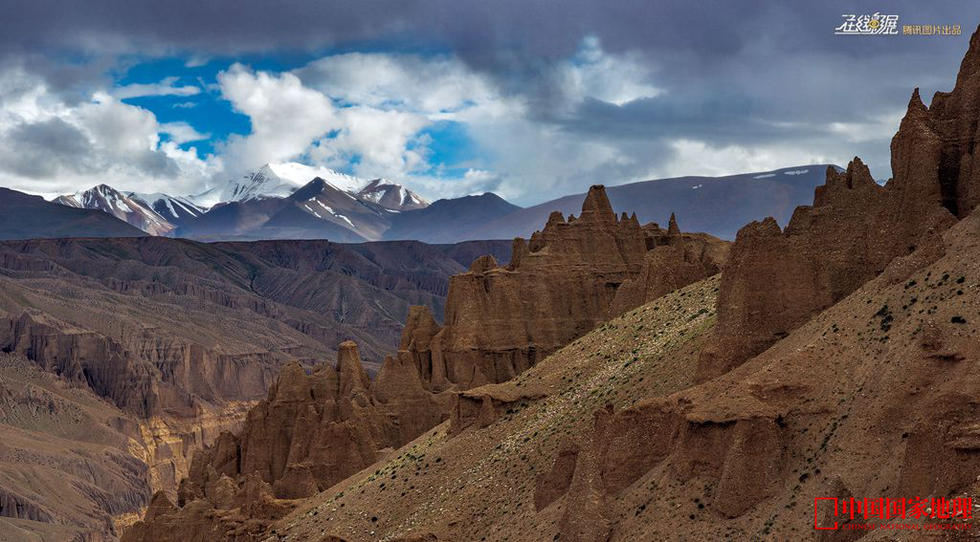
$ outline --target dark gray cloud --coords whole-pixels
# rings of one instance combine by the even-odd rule
[[[951,88],[960,59],[980,18],[980,3],[903,1],[882,2],[839,0],[828,2],[697,1],[469,0],[316,1],[176,0],[168,2],[90,0],[84,3],[47,0],[6,2],[3,8],[6,30],[0,34],[0,71],[7,65],[27,65],[64,99],[86,99],[86,90],[103,81],[108,68],[132,61],[133,56],[180,55],[230,55],[339,49],[450,51],[508,93],[528,100],[530,119],[566,133],[571,139],[612,141],[636,162],[611,163],[583,173],[630,177],[643,172],[643,159],[668,162],[675,153],[671,144],[679,139],[697,140],[718,148],[787,145],[841,161],[860,153],[879,177],[888,177],[887,123],[880,120],[903,109],[913,87],[922,87],[924,97]],[[554,66],[576,53],[586,36],[596,36],[607,54],[631,54],[653,69],[652,81],[663,94],[618,106],[592,98],[568,104],[567,83]],[[899,14],[901,24],[960,24],[963,36],[834,37],[842,13],[871,13],[877,11]],[[171,166],[156,155],[139,167],[164,172]]]
[[[76,171],[92,171],[91,159],[93,151],[88,139],[78,128],[58,118],[53,118],[42,122],[21,124],[10,130],[0,145],[0,151],[4,156],[4,168],[17,174],[36,179],[54,176],[64,169]]]
[[[273,49],[307,50],[363,42],[427,45],[443,43],[473,62],[509,66],[519,59],[533,67],[536,59],[556,59],[575,49],[583,35],[596,34],[611,52],[636,49],[658,52],[688,52],[722,63],[754,43],[772,43],[774,55],[805,51],[840,52],[854,57],[925,47],[953,50],[952,40],[925,40],[911,37],[898,44],[881,40],[847,41],[828,37],[843,13],[868,13],[879,10],[899,14],[903,22],[962,24],[972,29],[980,13],[980,6],[951,1],[928,3],[910,0],[882,2],[840,0],[816,3],[707,0],[696,2],[652,2],[645,0],[600,1],[594,0],[497,0],[493,2],[463,0],[315,1],[214,0],[207,2],[172,0],[168,2],[101,0],[68,3],[57,0],[7,1],[4,7],[5,31],[0,38],[6,50],[36,51],[39,46],[91,52],[133,52],[194,50],[220,54],[267,51]]]

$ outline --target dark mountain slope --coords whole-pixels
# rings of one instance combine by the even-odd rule
[[[439,200],[423,209],[408,211],[393,215],[391,228],[384,233],[384,238],[389,240],[414,239],[432,243],[450,243],[472,239],[498,239],[511,238],[515,236],[493,237],[475,237],[469,233],[487,224],[519,210],[519,207],[508,202],[493,193],[486,193],[482,195]],[[536,229],[546,222],[547,213],[545,219],[535,222]],[[578,197],[577,202],[581,203],[582,197]]]
[[[812,165],[780,169],[769,172],[740,174],[724,177],[687,177],[647,181],[607,187],[607,194],[615,210],[635,212],[641,223],[652,222],[665,223],[673,212],[687,231],[704,232],[725,239],[734,239],[737,230],[749,222],[772,216],[781,224],[786,224],[797,206],[810,203],[815,187],[823,183],[827,165]],[[506,239],[520,236],[527,237],[544,223],[551,212],[556,210],[568,214],[577,213],[584,194],[574,194],[511,213],[471,230],[467,230],[462,238],[473,239]]]
[[[71,237],[137,237],[146,235],[144,232],[124,222],[97,210],[74,208],[46,201],[39,196],[30,195],[0,187],[0,240],[15,239]]]

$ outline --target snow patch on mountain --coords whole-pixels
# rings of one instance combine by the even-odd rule
[[[259,200],[292,199],[298,207],[317,219],[335,223],[369,239],[380,238],[389,225],[391,214],[427,207],[430,203],[411,190],[394,182],[380,178],[368,181],[327,168],[310,166],[294,162],[268,164],[198,194],[183,196],[174,196],[163,193],[122,192],[105,185],[57,198],[56,202],[67,206],[102,210],[154,235],[167,235],[179,228],[186,228],[211,211],[229,203],[255,202],[260,206]]]
[[[285,198],[318,176],[333,186],[347,192],[355,192],[365,183],[361,179],[323,167],[315,167],[293,162],[284,163],[268,163],[257,170],[245,174],[240,178],[229,181],[218,194],[207,194],[211,199],[218,198],[214,203],[222,202],[243,201],[273,197]],[[205,203],[204,193],[193,198],[199,203]]]
[[[181,196],[172,196],[162,193],[142,193],[131,192],[127,195],[131,199],[142,204],[147,207],[152,209],[167,220],[174,223],[195,218],[203,214],[205,210],[192,201],[187,197]]]
[[[389,210],[398,211],[426,208],[430,203],[410,190],[400,185],[387,180],[379,178],[371,181],[360,190],[357,194],[358,199],[375,203]]]

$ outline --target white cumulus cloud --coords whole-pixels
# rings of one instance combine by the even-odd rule
[[[216,171],[217,163],[201,160],[194,151],[181,150],[177,146],[176,139],[199,136],[188,126],[160,124],[151,112],[122,102],[116,97],[102,91],[95,91],[89,99],[76,103],[66,101],[51,90],[42,78],[22,69],[11,69],[0,74],[0,170],[5,186],[50,197],[63,193],[69,193],[101,183],[107,183],[128,190],[180,192],[194,190],[204,177]],[[160,133],[170,133],[174,141],[162,142]]]
[[[295,159],[308,150],[313,141],[339,126],[336,109],[329,98],[320,92],[306,87],[296,75],[288,73],[257,72],[237,63],[217,75],[221,95],[231,102],[234,109],[248,116],[252,126],[251,133],[245,136],[233,135],[224,147],[225,161],[243,168],[255,167],[267,162]]]

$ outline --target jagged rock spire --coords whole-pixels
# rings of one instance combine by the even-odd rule
[[[592,185],[582,205],[582,210],[581,219],[593,219],[598,221],[611,222],[616,222],[616,217],[605,191],[604,185]]]
[[[439,331],[440,327],[434,319],[428,306],[422,305],[413,305],[409,307],[409,313],[402,334],[399,349],[404,350],[411,348],[420,349],[428,349],[429,343],[434,335]]]
[[[847,296],[909,252],[927,246],[925,241],[980,207],[980,158],[977,154],[980,83],[980,29],[972,38],[952,92],[936,92],[927,108],[917,89],[912,92],[905,116],[891,142],[891,180],[883,187],[876,184],[864,162],[856,157],[842,173],[829,168],[826,183],[815,190],[813,206],[799,206],[782,234],[772,218],[740,229],[720,286],[714,344],[704,347],[696,379],[707,380],[728,371],[761,352],[823,310]],[[777,312],[763,307],[781,307]],[[925,251],[921,258],[934,257]]]
[[[838,173],[833,167],[828,167],[825,185],[815,189],[814,206],[822,206],[827,204],[828,198],[832,200],[850,196],[839,196],[834,191],[843,190],[850,190],[864,188],[879,188],[873,178],[867,165],[858,157],[854,157],[849,163],[846,170]]]
[[[340,381],[340,396],[351,397],[357,392],[366,393],[370,385],[370,380],[362,365],[359,355],[357,344],[353,341],[348,340],[343,342],[339,345],[337,369]]]
[[[295,361],[291,361],[282,368],[275,384],[270,390],[269,398],[278,401],[301,401],[309,399],[310,395],[310,383],[305,371],[299,363]]]
[[[529,250],[527,241],[520,237],[518,237],[513,240],[512,245],[511,259],[507,267],[510,271],[518,268],[525,257],[529,254]]]
[[[923,102],[921,98],[919,88],[916,86],[910,98],[907,109],[906,116],[923,113],[927,113],[928,109]]]
[[[553,227],[558,224],[566,224],[565,219],[563,215],[560,211],[552,211],[550,214],[545,226],[545,228]]]

